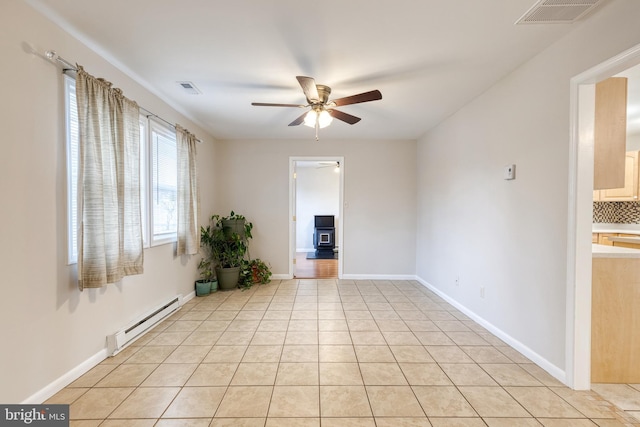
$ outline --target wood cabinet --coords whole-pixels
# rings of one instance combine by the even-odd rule
[[[639,172],[640,168],[638,152],[634,151],[625,153],[624,172],[624,187],[612,189],[594,191],[594,201],[635,201],[639,200]]]
[[[624,187],[625,177],[626,127],[627,91],[627,79],[622,77],[612,77],[596,84],[595,95],[594,140],[594,189],[598,190],[620,188]]]
[[[637,308],[640,304],[640,258],[593,258],[592,310],[592,323],[591,380],[595,383],[640,383],[640,313]]]

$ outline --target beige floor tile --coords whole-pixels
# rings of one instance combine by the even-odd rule
[[[362,385],[363,383],[362,377],[358,363],[319,363],[320,385]]]
[[[530,360],[516,350],[510,347],[506,346],[493,346],[498,350],[506,356],[515,363],[532,363]]]
[[[345,319],[319,319],[318,322],[318,327],[320,332],[340,332],[349,331],[347,323]]]
[[[268,410],[273,388],[272,386],[233,386],[228,388],[218,409],[215,415],[216,418],[243,418],[266,417]]]
[[[396,320],[378,319],[376,317],[376,322],[379,330],[382,332],[409,332],[410,330],[404,321],[400,320]]]
[[[366,304],[363,302],[343,302],[343,310],[345,310],[345,316],[349,310],[349,312],[352,312],[358,311],[361,312],[367,312],[368,308]],[[348,314],[347,317],[348,319]]]
[[[288,331],[286,335],[285,345],[318,345],[318,331]]]
[[[397,363],[360,363],[360,368],[365,385],[404,385],[408,384],[406,379],[400,367]]]
[[[124,364],[119,366],[97,383],[95,387],[123,387],[138,386],[160,365],[156,364]]]
[[[103,420],[99,419],[101,420],[70,420],[70,422],[69,426],[72,427],[98,427],[102,422],[103,424]]]
[[[191,346],[208,346],[210,347],[216,343],[219,338],[223,333],[220,331],[213,332],[211,331],[194,331],[183,341],[182,345]]]
[[[436,362],[431,356],[425,349],[422,345],[418,346],[389,346],[389,348],[398,362],[419,363],[423,363]]]
[[[238,363],[212,363],[210,364],[204,363],[199,365],[191,377],[187,381],[186,385],[190,387],[201,386],[225,386],[229,385],[238,366]]]
[[[225,331],[221,336],[216,343],[216,345],[227,346],[235,346],[248,345],[253,337],[254,332],[248,331]]]
[[[539,419],[543,426],[548,427],[593,427],[598,425],[587,419]]]
[[[83,388],[92,387],[114,370],[119,365],[104,364],[100,364],[91,369],[69,385],[68,387],[72,388],[77,387]]]
[[[95,388],[89,390],[70,405],[70,419],[104,419],[134,391],[134,388]]]
[[[155,419],[118,419],[116,420],[106,420],[100,424],[100,427],[150,427],[157,426]],[[207,419],[206,421],[207,423],[211,420]]]
[[[480,364],[497,363],[503,364],[508,363],[512,363],[512,361],[499,351],[491,346],[461,346],[460,348],[475,362]]]
[[[403,418],[397,417],[379,417],[375,419],[376,423],[376,427],[430,427],[431,424],[426,417],[415,417],[411,418],[407,417]]]
[[[351,335],[352,339],[354,345],[385,345],[387,344],[383,336],[380,332],[374,331],[351,331]]]
[[[323,345],[330,344],[344,345],[348,345],[352,344],[351,336],[348,331],[322,331],[318,333],[319,344]]]
[[[434,309],[425,311],[425,313],[430,320],[437,321],[445,321],[449,320],[452,321],[457,319],[453,315],[446,311],[442,309],[444,307],[434,306]]]
[[[154,364],[161,363],[178,347],[176,346],[153,346],[149,345],[143,347],[133,355],[126,360],[123,364],[143,364],[150,363]]]
[[[200,363],[207,355],[211,351],[212,347],[208,345],[206,346],[183,345],[179,347],[165,359],[164,363],[178,363],[182,364],[189,363]]]
[[[605,401],[596,393],[592,391],[576,391],[564,386],[562,387],[553,387],[551,390],[570,404],[585,416],[589,418],[596,418],[600,419],[615,418],[617,409],[612,404],[607,401]]]
[[[201,332],[221,332],[225,330],[231,322],[230,320],[207,320],[203,321],[196,331]]]
[[[183,386],[193,373],[198,365],[196,364],[162,364],[146,378],[141,385],[143,387],[179,386]]]
[[[320,427],[320,418],[267,418],[265,427]],[[323,420],[323,427],[325,425]]]
[[[164,418],[196,418],[213,417],[224,395],[227,387],[184,387],[175,398],[162,416]]]
[[[180,320],[176,321],[165,329],[165,332],[181,332],[185,331],[192,332],[196,330],[200,325],[203,321],[191,320]]]
[[[276,320],[267,320],[263,319],[258,326],[257,331],[264,332],[283,331],[287,331],[289,321],[287,316],[286,320],[282,319]]]
[[[372,410],[375,417],[421,417],[425,415],[410,386],[366,386],[367,395],[368,395]]]
[[[505,390],[530,412],[534,417],[561,418],[582,418],[582,415],[575,409],[561,398],[546,387],[505,387]]]
[[[181,389],[178,387],[141,387],[133,391],[108,417],[114,419],[127,418],[159,418],[163,413]]]
[[[259,345],[281,345],[285,343],[286,332],[282,331],[264,331],[262,332],[256,332],[250,342],[251,346]]]
[[[373,417],[351,418],[322,418],[322,427],[376,427],[376,423]]]
[[[381,323],[388,322],[400,322],[404,323],[396,311],[392,310],[383,310],[381,311],[371,311],[372,316],[378,325],[379,327]]]
[[[89,390],[91,388],[70,388],[68,387],[61,390],[51,397],[44,402],[46,404],[65,404],[69,405],[72,403]]]
[[[323,320],[345,320],[346,318],[343,310],[337,310],[335,311],[318,311],[318,319]]]
[[[221,308],[223,307],[218,307],[218,310],[214,311],[209,317],[208,320],[220,320],[229,321],[233,320],[236,316],[238,314],[239,310],[226,310]]]
[[[265,427],[265,418],[214,418],[209,427]]]
[[[289,321],[288,331],[318,331],[318,320],[297,319],[293,319]]]
[[[435,320],[434,322],[437,327],[441,330],[447,332],[468,332],[471,330],[461,322],[456,320]]]
[[[318,386],[275,386],[273,392],[269,409],[268,417],[319,417],[319,406],[320,402]]]
[[[431,423],[435,427],[486,427],[485,423],[483,422],[481,418],[430,418]]]
[[[235,373],[231,382],[231,386],[246,385],[272,385],[275,383],[275,379],[278,368],[278,363],[240,363]]]
[[[320,386],[320,408],[322,417],[371,417],[371,410],[364,386]]]
[[[448,345],[444,346],[425,346],[426,349],[436,362],[441,363],[473,363],[473,360],[464,352],[457,346],[453,345]]]
[[[625,384],[592,384],[592,390],[593,390],[607,400],[626,411],[636,411],[640,410],[640,391]]]
[[[426,346],[453,346],[456,344],[443,332],[427,332],[416,331],[414,334],[420,342],[422,344]]]
[[[228,363],[241,361],[247,349],[247,346],[229,346],[215,345],[207,355],[201,363],[222,363],[226,362]]]
[[[272,310],[268,310],[265,313],[264,317],[263,315],[263,321],[266,320],[289,320],[291,316],[291,311],[282,311]]]
[[[457,388],[481,417],[529,417],[529,413],[505,391],[500,387],[489,387],[485,386],[475,387],[462,386]]]
[[[561,387],[565,385],[545,371],[540,367],[532,363],[526,363],[518,365],[522,368],[543,384],[547,386],[554,387]]]
[[[275,385],[319,385],[319,376],[318,363],[280,363],[278,368]]]
[[[481,367],[476,364],[464,364],[458,363],[448,364],[442,363],[439,365],[455,385],[480,386],[496,386],[498,385]]]
[[[405,320],[404,321],[411,331],[418,332],[435,332],[439,331],[439,329],[432,320]]]
[[[284,345],[281,357],[280,362],[318,362],[319,358],[319,349],[317,345]]]
[[[408,310],[404,311],[399,311],[397,312],[398,314],[403,320],[408,321],[423,321],[430,320],[427,316],[426,314],[421,311],[417,310]]]
[[[353,346],[347,345],[319,345],[319,362],[357,362],[355,351]]]
[[[484,420],[489,427],[538,427],[543,426],[536,419],[532,418],[484,418]]]
[[[191,332],[183,331],[185,332],[163,332],[157,335],[154,339],[150,341],[150,345],[160,346],[175,345],[179,345],[189,336]]]
[[[421,344],[416,337],[412,332],[401,332],[395,331],[393,332],[382,332],[383,335],[388,345],[405,346],[417,346],[421,345]]]
[[[452,385],[452,383],[442,369],[436,363],[400,363],[400,366],[407,380],[410,385]]]
[[[455,387],[445,386],[412,386],[413,390],[426,414],[429,418],[434,417],[476,417],[477,413]]]
[[[480,364],[481,367],[502,386],[539,386],[543,385],[531,375],[519,366],[515,364]]]
[[[347,308],[344,308],[347,321],[349,324],[349,320],[359,319],[364,320],[372,320],[373,322],[373,317],[371,313],[367,308],[365,304],[361,304],[364,306],[359,310],[347,310]],[[343,306],[345,305],[343,302]]]
[[[354,347],[357,358],[359,363],[380,362],[395,362],[396,360],[390,350],[388,346],[377,346],[359,345]]]
[[[283,345],[250,345],[247,349],[241,362],[267,362],[265,363],[274,362],[279,362],[282,352]]]
[[[375,332],[379,331],[378,324],[372,319],[363,319],[353,318],[347,320],[347,324],[350,331],[371,331]]]

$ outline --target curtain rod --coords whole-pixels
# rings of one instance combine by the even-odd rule
[[[78,71],[77,67],[58,55],[56,51],[50,50],[44,52],[47,58],[53,61],[56,61],[64,65],[63,73],[72,72],[76,72]],[[177,125],[164,119],[156,114],[145,108],[141,106],[139,106],[140,109],[147,113],[146,118],[153,117],[165,123],[175,129]],[[201,139],[196,139],[197,143],[202,143]]]

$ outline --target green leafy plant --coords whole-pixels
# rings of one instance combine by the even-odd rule
[[[206,282],[211,282],[215,277],[214,269],[210,258],[203,258],[198,265],[198,269],[200,273],[200,280]]]
[[[255,283],[265,284],[270,282],[270,278],[272,274],[270,267],[267,263],[260,259],[256,258],[257,259],[247,260],[243,261],[240,273],[240,286],[246,289],[250,288]]]

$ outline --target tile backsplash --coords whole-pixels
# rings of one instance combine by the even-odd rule
[[[609,223],[632,224],[640,224],[640,202],[601,202],[595,201],[593,204],[593,223]]]

